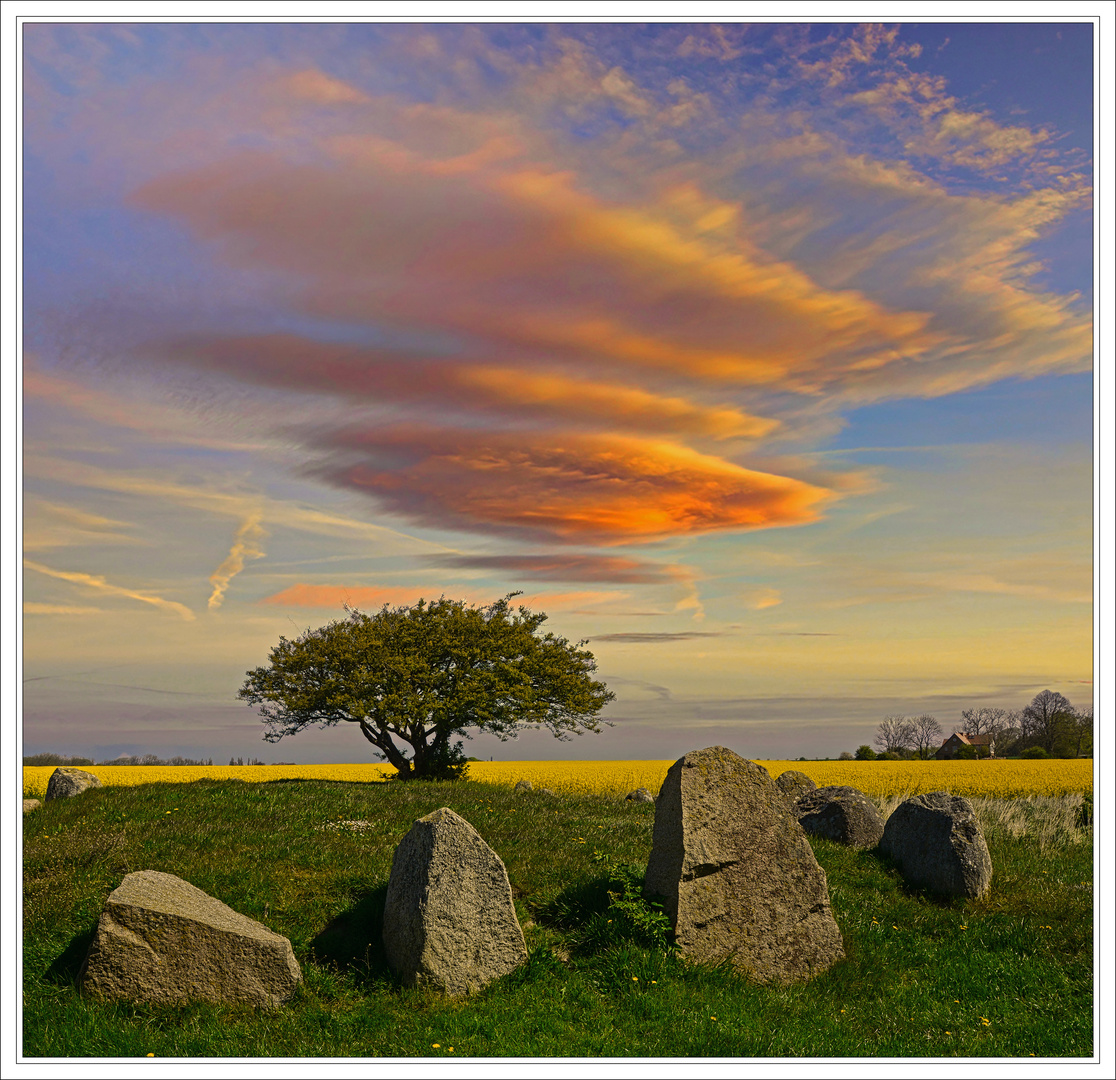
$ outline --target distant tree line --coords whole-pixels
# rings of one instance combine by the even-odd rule
[[[23,757],[24,766],[56,766],[71,767],[96,764],[118,766],[148,766],[213,765],[212,757],[206,760],[177,756],[164,760],[153,754],[147,754],[142,756],[124,755],[98,762],[86,757],[62,755],[48,752]]]
[[[963,710],[959,725],[951,729],[970,735],[991,735],[997,757],[1053,757],[1062,758],[1091,757],[1093,748],[1093,707],[1076,708],[1060,693],[1043,690],[1023,709],[1013,710],[991,707]],[[846,752],[841,755],[842,760],[905,759],[922,759],[933,757],[942,744],[944,731],[934,716],[925,714],[917,716],[888,715],[878,727],[874,741],[876,749],[862,744],[854,754]],[[962,747],[956,756],[988,756],[987,747]]]

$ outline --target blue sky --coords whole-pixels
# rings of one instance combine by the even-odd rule
[[[518,589],[559,634],[592,640],[601,675],[617,693],[607,733],[562,744],[535,734],[505,745],[478,738],[473,752],[508,757],[671,757],[716,741],[751,757],[828,756],[867,740],[885,714],[933,711],[947,731],[971,705],[1021,706],[1046,687],[1088,705],[1093,695],[1092,22],[1060,23],[402,25],[28,24],[24,26],[24,748],[110,756],[120,750],[309,761],[364,760],[363,742],[334,729],[264,747],[261,724],[235,693],[280,637],[339,617],[347,600],[367,609],[444,594],[483,603]]]

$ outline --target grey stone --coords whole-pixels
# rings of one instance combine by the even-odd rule
[[[854,788],[846,786],[827,786],[803,793],[797,798],[796,807],[800,824],[808,834],[830,839],[849,846],[866,849],[876,847],[884,833],[884,821],[876,805],[863,793]]]
[[[544,795],[550,797],[557,797],[556,793],[552,790],[547,788],[541,788],[537,790],[537,794]]]
[[[652,803],[656,800],[646,788],[640,787],[628,793],[625,798],[625,801],[631,802]]]
[[[776,785],[792,803],[798,798],[808,792],[816,790],[817,786],[813,780],[800,771],[788,770],[780,774],[775,780]]]
[[[786,983],[813,978],[844,956],[842,939],[830,907],[826,878],[787,800],[765,769],[720,746],[688,753],[670,768],[656,803],[652,850],[645,878],[645,894],[662,898],[682,954],[700,962],[717,963],[727,958],[738,972],[764,983]]]
[[[977,898],[989,892],[992,875],[992,863],[980,824],[968,800],[945,792],[936,792],[913,797],[900,804],[887,820],[878,851],[894,860],[906,882],[935,892]]]
[[[524,938],[516,916],[509,879],[503,862],[469,823],[446,807],[416,821],[394,853],[384,912],[383,937],[388,961],[407,986],[427,985],[455,997],[477,992],[491,981],[512,971],[528,957]]]
[[[23,813],[26,814],[39,808],[42,804],[41,800],[32,798],[23,798]]]
[[[533,786],[530,780],[521,780],[514,786],[514,793],[521,793],[531,791],[533,790]]]
[[[94,997],[160,1004],[179,1004],[191,1001],[277,1006],[290,999],[302,976],[288,939],[271,931],[175,875],[147,870],[128,874],[107,899],[80,976],[82,991]]]
[[[49,800],[72,797],[82,793],[90,788],[103,786],[101,781],[93,774],[81,769],[70,767],[59,767],[54,770],[49,779],[45,799]]]

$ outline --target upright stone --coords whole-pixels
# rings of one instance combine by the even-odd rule
[[[70,767],[59,767],[54,770],[49,779],[45,796],[46,800],[72,797],[80,794],[90,788],[103,786],[99,778],[93,774],[81,769]]]
[[[79,979],[84,992],[96,997],[159,1004],[178,1004],[192,1001],[277,1006],[290,998],[302,976],[288,939],[276,934],[175,875],[154,871],[140,871],[126,875],[121,885],[108,896]]]
[[[849,846],[866,849],[876,847],[884,833],[884,821],[876,805],[859,790],[846,786],[827,786],[800,794],[795,804],[800,824],[807,833],[830,839]]]
[[[645,894],[662,897],[682,953],[698,961],[716,963],[728,957],[736,970],[761,982],[786,983],[813,978],[844,956],[842,939],[830,908],[826,878],[789,803],[765,769],[720,746],[688,753],[670,768],[656,803],[652,850],[645,878]]]
[[[968,799],[945,792],[935,792],[913,797],[902,803],[887,820],[879,847],[880,852],[894,860],[905,880],[935,892],[977,898],[989,892],[992,875],[992,863],[980,824]]]
[[[455,997],[477,992],[491,981],[512,971],[528,958],[525,942],[515,911],[505,864],[469,823],[446,807],[416,821],[395,851],[385,904],[383,936],[388,961],[407,986],[428,985]]]

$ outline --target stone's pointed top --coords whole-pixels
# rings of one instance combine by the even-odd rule
[[[690,752],[671,765],[656,804],[652,851],[645,877],[645,892],[662,897],[682,954],[701,962],[716,963],[727,959],[738,972],[762,982],[787,983],[816,976],[844,956],[840,933],[830,910],[826,879],[787,800],[764,768],[721,746]]]
[[[465,820],[448,807],[442,807],[417,820],[422,823],[427,824],[433,824],[448,823],[455,824],[460,823],[472,829],[472,826]]]

